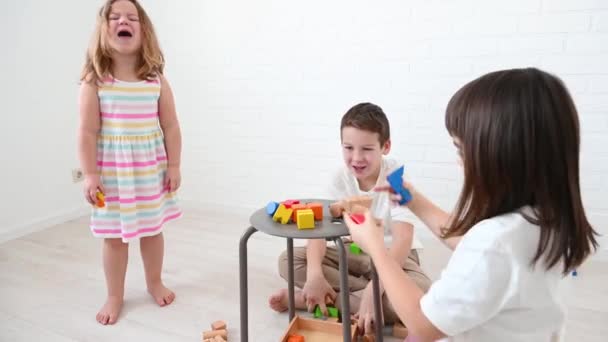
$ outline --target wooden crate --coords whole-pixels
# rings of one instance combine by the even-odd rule
[[[291,334],[295,334],[304,336],[306,342],[343,342],[343,328],[341,323],[319,320],[321,319],[309,319],[300,317],[296,315],[290,324],[286,332],[280,341],[283,342],[287,342],[288,338]],[[351,339],[355,342],[356,330],[356,324],[351,324]]]

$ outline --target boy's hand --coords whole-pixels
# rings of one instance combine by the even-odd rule
[[[371,334],[374,332],[374,328],[378,325],[375,321],[374,305],[373,300],[373,285],[371,280],[363,292],[359,309],[355,316],[358,322],[357,322],[359,330],[360,331],[364,332],[364,334]],[[382,297],[383,290],[381,289],[380,297]],[[384,311],[380,310],[382,314],[382,316]]]
[[[334,303],[337,296],[336,292],[333,289],[322,274],[320,275],[314,275],[308,278],[302,290],[303,295],[307,305],[308,311],[313,312],[317,304],[320,308],[324,315],[328,316],[328,311],[326,307],[326,303]]]
[[[168,189],[170,193],[171,192],[175,192],[180,187],[181,183],[181,173],[179,167],[170,166],[169,168],[168,166],[165,176],[164,183],[164,187]]]

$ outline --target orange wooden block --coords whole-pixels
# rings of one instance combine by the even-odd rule
[[[321,203],[314,202],[306,204],[306,207],[313,210],[314,214],[315,220],[319,221],[323,219],[323,204]]]
[[[295,334],[288,336],[287,342],[305,342],[305,340],[304,336],[299,335]]]
[[[226,329],[226,324],[224,321],[220,320],[213,322],[211,325],[212,330],[219,330]]]
[[[291,206],[292,211],[293,209],[291,220],[293,221],[291,222],[297,223],[297,212],[298,210],[307,209],[307,206],[304,204],[299,203],[301,204],[292,204]]]

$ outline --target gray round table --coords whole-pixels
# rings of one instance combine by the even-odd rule
[[[288,272],[289,322],[295,317],[293,239],[322,239],[335,242],[339,253],[340,291],[342,298],[342,313],[343,321],[350,323],[350,311],[348,279],[348,267],[346,250],[341,237],[349,235],[348,229],[342,220],[333,219],[329,213],[329,207],[330,201],[319,199],[300,199],[301,203],[317,202],[323,204],[323,221],[315,221],[315,229],[298,229],[295,223],[283,224],[273,221],[271,216],[267,214],[266,208],[259,209],[250,216],[250,226],[240,239],[239,263],[240,271],[240,289],[241,341],[248,342],[248,292],[247,269],[247,243],[251,235],[257,231],[287,239]],[[374,291],[374,307],[376,319],[376,341],[383,342],[382,329],[383,325],[382,320],[378,278],[375,268],[372,262],[372,279]],[[344,342],[350,342],[351,324],[342,324]]]

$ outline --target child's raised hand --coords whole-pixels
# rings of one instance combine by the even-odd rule
[[[366,209],[365,211],[360,213],[364,219],[362,223],[358,224],[348,214],[344,214],[344,221],[348,228],[353,241],[359,245],[367,254],[371,255],[379,249],[384,249],[384,230],[379,221],[372,217],[370,211]]]
[[[85,176],[84,185],[84,196],[87,201],[88,202],[93,205],[96,205],[98,200],[97,197],[97,193],[98,191],[105,194],[105,191],[102,184],[100,174],[90,174]]]
[[[181,183],[181,173],[179,167],[168,167],[165,175],[164,184],[163,184],[165,188],[169,190],[169,192],[175,192],[180,187]]]

